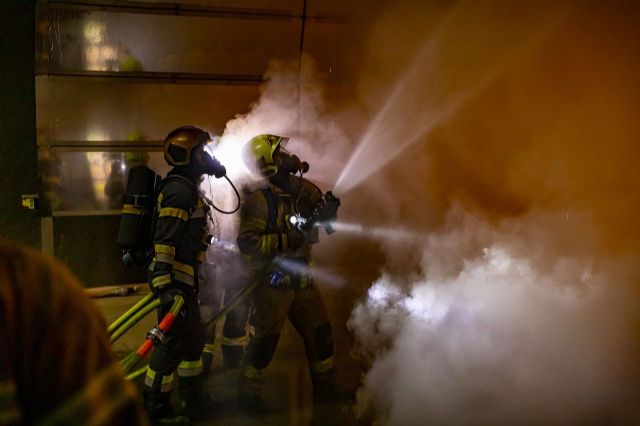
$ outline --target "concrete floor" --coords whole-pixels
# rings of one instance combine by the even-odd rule
[[[267,415],[251,416],[238,409],[236,396],[237,370],[222,369],[219,342],[217,342],[213,368],[205,381],[205,388],[216,405],[208,420],[197,424],[248,425],[359,425],[369,423],[364,420],[357,420],[350,409],[338,410],[334,407],[315,407],[315,414],[312,402],[312,389],[302,341],[288,321],[285,326],[274,358],[267,371],[263,393],[269,409]],[[351,284],[338,290],[320,284],[334,330],[336,371],[338,383],[347,390],[356,391],[363,371],[363,362],[351,357],[352,338],[345,326],[353,305],[370,282],[372,272],[350,268],[339,272]],[[155,315],[151,314],[114,344],[114,350],[121,356],[137,348],[143,340],[146,333],[154,325]],[[136,302],[142,295],[95,299],[107,322],[111,322]]]

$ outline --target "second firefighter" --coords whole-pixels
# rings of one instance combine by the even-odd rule
[[[254,291],[254,311],[250,321],[255,330],[244,357],[239,377],[239,404],[247,410],[260,410],[264,407],[260,394],[262,379],[276,349],[282,328],[287,316],[303,339],[314,389],[314,400],[329,398],[333,387],[333,343],[332,330],[319,289],[314,283],[310,267],[312,246],[319,241],[319,230],[312,219],[320,213],[325,220],[335,219],[339,201],[333,196],[328,204],[320,189],[301,175],[308,170],[308,165],[283,149],[284,137],[266,134],[253,137],[245,147],[245,161],[264,178],[264,185],[247,196],[241,210],[237,244],[259,283]],[[300,226],[304,219],[306,226]]]

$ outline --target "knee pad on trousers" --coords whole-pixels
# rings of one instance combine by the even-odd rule
[[[334,350],[332,333],[332,329],[330,323],[326,323],[316,328],[315,333],[315,344],[316,348],[317,356],[319,360],[323,360],[329,358],[334,354]]]
[[[259,339],[256,343],[255,351],[251,360],[251,364],[258,369],[263,369],[267,367],[271,360],[275,352],[276,347],[279,339],[280,334],[268,334]]]

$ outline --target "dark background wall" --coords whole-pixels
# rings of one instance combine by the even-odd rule
[[[47,181],[47,168],[42,166],[55,150],[47,148],[65,140],[82,141],[88,132],[88,118],[82,115],[96,107],[97,116],[109,118],[104,120],[112,134],[100,143],[108,145],[110,139],[125,140],[131,132],[120,129],[122,117],[135,117],[135,122],[149,123],[146,140],[161,140],[168,130],[184,122],[201,123],[189,117],[205,110],[209,128],[220,128],[237,113],[249,112],[251,103],[259,98],[258,85],[254,83],[235,85],[222,84],[206,85],[172,84],[135,86],[142,94],[157,91],[164,98],[192,99],[194,93],[205,93],[199,97],[206,105],[196,105],[192,102],[186,118],[161,110],[159,120],[152,105],[174,105],[170,102],[138,103],[145,96],[134,96],[132,103],[119,103],[125,84],[64,77],[52,75],[49,65],[49,58],[72,58],[68,51],[82,50],[63,35],[56,42],[65,44],[64,56],[60,46],[44,43],[42,39],[43,29],[50,31],[46,18],[51,16],[41,10],[45,2],[36,10],[35,0],[0,0],[0,238],[25,244],[49,252],[48,247],[60,261],[65,263],[89,286],[137,282],[145,278],[139,271],[123,270],[120,260],[121,249],[115,244],[119,216],[98,214],[62,215],[58,212],[47,222],[52,236],[41,241],[40,216],[52,215],[49,202],[39,211],[29,211],[21,206],[21,194],[40,193],[42,198],[48,192],[46,187],[41,188],[38,171],[42,171],[43,182]],[[324,77],[328,92],[333,96],[350,96],[354,88],[349,84],[357,57],[351,44],[336,48],[338,38],[355,40],[347,34],[365,32],[364,27],[345,25],[346,19],[331,18],[351,15],[353,11],[343,10],[340,2],[308,2],[283,0],[279,3],[265,3],[264,8],[282,8],[289,19],[217,19],[222,24],[231,25],[236,32],[247,35],[263,25],[273,29],[279,38],[248,44],[259,51],[256,55],[235,55],[236,51],[244,46],[229,42],[230,58],[241,57],[247,59],[232,69],[238,74],[254,73],[260,78],[271,58],[295,60],[303,51],[315,59],[317,69]],[[69,24],[84,22],[76,17],[92,14],[88,12],[77,13],[73,8],[63,8],[69,23],[55,14],[60,29],[69,29],[74,35],[83,34],[83,28]],[[148,23],[163,19],[152,14],[122,14],[120,16]],[[136,47],[135,39],[114,29],[112,44],[120,46],[116,41],[127,39]],[[116,106],[109,110],[113,117],[99,109],[100,103],[94,98],[102,96],[107,106]],[[178,60],[178,70],[195,71],[184,64]],[[305,26],[301,25],[302,15],[309,17]],[[71,117],[65,115],[68,110],[78,115]],[[105,93],[99,91],[101,86],[109,86]],[[189,17],[175,22],[192,22]],[[303,13],[303,4],[307,4],[307,14]],[[77,166],[75,159],[66,163]],[[229,99],[213,103],[212,99]],[[287,48],[282,52],[283,39]],[[256,8],[263,2],[255,1]]]
[[[34,49],[35,37],[34,33],[35,11],[34,2],[9,0],[0,3],[0,236],[4,239],[12,240],[39,248],[40,244],[40,222],[35,212],[24,209],[21,205],[21,194],[37,193],[38,189],[35,119],[35,93],[34,72],[35,68]]]
[[[34,56],[35,40],[35,3],[30,1],[1,1],[0,9],[0,238],[31,246],[36,249],[41,248],[40,220],[37,211],[31,211],[21,206],[21,194],[37,194],[39,190],[36,139],[35,94],[35,60]],[[120,248],[114,243],[120,216],[54,218],[53,226],[55,231],[54,252],[57,258],[68,265],[88,286],[142,281],[145,277],[143,271],[124,270],[120,262]]]
[[[88,287],[129,283],[138,283],[146,281],[146,272],[141,268],[124,268],[121,262],[122,249],[116,244],[116,236],[118,232],[120,216],[57,217],[54,220],[54,251],[56,258],[70,267],[85,283]]]

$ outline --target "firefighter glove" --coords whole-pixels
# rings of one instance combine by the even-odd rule
[[[167,287],[159,289],[157,295],[160,301],[162,306],[171,306],[174,302],[175,296],[180,295],[185,300],[185,294],[179,289],[175,287],[171,286],[167,286]]]

